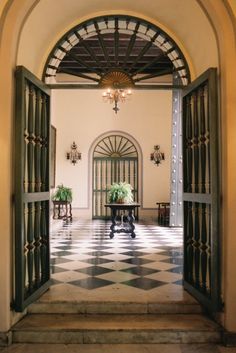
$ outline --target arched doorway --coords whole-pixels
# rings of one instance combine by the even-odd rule
[[[103,206],[108,200],[108,187],[114,182],[127,182],[132,185],[133,189],[134,200],[138,202],[139,194],[138,196],[139,182],[139,158],[137,150],[133,142],[122,134],[112,134],[99,141],[96,145],[93,152],[93,213],[92,215],[93,219],[100,218],[107,218],[109,211]]]
[[[229,94],[235,92],[235,82],[231,79],[235,70],[233,63],[235,54],[232,46],[233,38],[231,25],[229,21],[230,5],[230,1],[214,3],[214,5],[207,2],[197,1],[198,5],[204,9],[206,15],[214,28],[215,34],[219,41],[219,55],[221,58],[221,72],[226,73],[221,76],[223,97],[221,104],[223,113],[225,120],[230,127],[230,133],[234,127],[234,117],[233,100],[228,100]],[[225,178],[225,185],[230,185],[223,191],[223,199],[225,199],[224,210],[224,221],[225,225],[224,240],[224,248],[227,253],[227,257],[222,261],[228,269],[226,272],[226,281],[229,285],[225,287],[226,313],[226,318],[227,328],[235,331],[235,323],[234,316],[235,302],[232,295],[235,287],[234,281],[232,281],[234,252],[231,245],[234,244],[234,224],[235,220],[234,213],[234,191],[235,185],[234,181],[235,169],[228,166],[229,160],[233,164],[234,147],[233,149],[234,142],[233,133],[229,137],[225,131],[224,139],[227,143],[221,145],[225,149],[223,153],[224,157],[222,170]],[[5,79],[1,81],[4,88],[10,87],[4,97],[4,104],[1,105],[3,113],[1,115],[4,122],[8,120],[7,131],[10,131],[11,113],[12,88],[11,84],[12,76],[12,68],[15,64],[15,60],[18,47],[18,42],[14,39],[18,28],[26,22],[28,16],[22,19],[25,12],[29,10],[32,3],[40,3],[36,1],[29,3],[24,7],[18,7],[18,1],[7,2],[9,12],[13,7],[14,13],[9,15],[7,11],[7,19],[4,29],[3,38],[8,43],[13,43],[13,45],[5,45],[4,56],[5,64],[1,66]],[[5,259],[6,254],[10,254],[11,244],[11,235],[10,218],[13,213],[9,211],[10,207],[11,184],[10,178],[6,178],[4,173],[2,173],[2,184],[5,192],[2,198],[2,209],[4,213],[1,224],[3,243],[2,250],[4,266],[10,268],[11,259],[10,255]],[[1,301],[1,311],[3,318],[1,326],[2,330],[6,330],[5,326],[10,314],[10,304],[9,289],[10,285],[9,276],[9,271],[5,271],[1,281],[5,300]],[[1,151],[4,158],[4,170],[11,170],[11,152],[10,148],[5,148]],[[13,145],[8,133],[7,135],[3,129],[2,134],[2,140],[7,147]],[[156,11],[151,12],[154,19],[159,17],[160,7],[157,1],[156,6]],[[170,6],[171,11],[175,11],[175,6],[171,6],[167,3],[164,7]],[[194,43],[194,47],[200,49],[202,45],[196,45],[196,37]],[[10,28],[9,33],[5,29],[9,23]],[[42,13],[52,13],[47,9]],[[176,16],[172,16],[174,21],[177,23]],[[15,21],[13,26],[12,18],[19,19]],[[184,36],[181,41],[186,45]],[[191,39],[191,33],[185,31]],[[10,50],[14,50],[14,55],[10,54]],[[161,20],[168,26],[168,21]],[[36,39],[37,45],[41,42]],[[40,61],[42,56],[37,55]],[[229,44],[225,48],[225,42]],[[229,247],[233,251],[227,251]],[[175,30],[174,25],[171,29]],[[228,13],[225,11],[228,7]],[[200,25],[195,27],[199,29]]]
[[[125,80],[127,77],[137,86],[140,81],[145,81],[155,77],[161,76],[164,74],[168,74],[172,77],[173,70],[179,73],[179,77],[182,83],[187,83],[186,78],[187,71],[185,67],[181,66],[181,64],[185,64],[177,57],[174,56],[178,53],[178,48],[174,46],[170,39],[166,38],[157,46],[161,51],[160,56],[168,56],[168,62],[164,62],[167,64],[166,72],[165,70],[158,73],[150,72],[152,73],[147,74],[146,69],[150,69],[150,65],[154,64],[152,60],[144,65],[145,70],[141,77],[135,77],[144,69],[139,69],[136,65],[141,57],[142,59],[148,51],[154,41],[158,38],[159,34],[158,29],[154,34],[152,33],[150,43],[150,29],[148,25],[144,26],[144,29],[140,21],[133,22],[136,23],[136,27],[131,30],[132,34],[130,32],[128,40],[126,43],[126,47],[125,64],[123,70],[125,67]],[[194,227],[194,228],[188,243],[186,240],[185,245],[185,254],[189,256],[189,264],[186,259],[187,257],[185,256],[185,268],[192,273],[190,274],[196,276],[196,270],[193,274],[193,268],[199,267],[198,257],[194,255],[196,255],[199,248],[203,249],[203,237],[199,238],[198,230],[198,226]],[[66,55],[71,56],[70,50],[78,43],[77,41],[73,47],[70,42],[70,41],[74,40],[70,37],[68,39],[66,34],[66,40],[63,39],[59,49],[58,48],[60,57],[56,56],[59,62],[57,66],[50,65],[49,69],[53,71],[48,71],[48,76],[55,76],[56,72],[61,70],[60,65]],[[136,54],[133,62],[129,68],[128,60],[131,52],[134,46],[139,26],[142,28],[142,35],[140,34],[142,45],[140,48],[140,52]],[[190,121],[189,126],[191,138],[190,140],[198,143],[199,136],[197,131],[195,137],[195,132],[197,124],[198,114],[192,120],[192,112],[190,109],[189,117]],[[100,87],[104,85],[104,77],[107,78],[107,74],[109,73],[110,69],[109,69],[112,63],[108,61],[108,67],[105,67],[105,72],[103,71],[104,67],[99,72],[98,76],[102,79],[100,80],[92,76],[92,81],[97,82]],[[89,38],[93,36],[90,32],[92,27],[96,27],[97,21],[91,26],[89,22],[85,30],[87,34],[84,38],[79,37],[80,42],[84,44],[81,45],[88,51],[88,42],[86,45],[85,41]],[[96,29],[96,33],[100,44],[103,50],[103,54],[106,60],[106,54],[107,52],[105,48],[102,44],[103,40],[101,36],[101,30]],[[192,228],[192,217],[187,214],[186,217],[185,229],[188,233],[191,225]],[[91,79],[91,76],[86,75],[80,72],[77,72],[77,76],[87,80]],[[122,81],[117,83],[117,82],[112,81],[113,86],[124,87],[124,82]],[[191,284],[196,290],[194,291],[198,293],[199,289],[195,280]],[[190,201],[187,199],[183,201],[190,202],[194,202],[198,203],[200,201],[195,201],[191,194]],[[74,70],[70,71],[63,69],[64,72],[74,75]],[[119,68],[111,69],[111,72],[116,73]],[[97,54],[91,55],[96,62]],[[190,154],[193,154],[194,148],[191,144],[191,149]],[[194,266],[190,267],[189,266],[190,261],[192,265],[195,260]],[[53,56],[53,61],[55,58],[56,52],[52,54]],[[146,44],[147,38],[149,35],[149,42]],[[100,205],[102,205],[102,197],[100,200]],[[94,51],[92,46],[91,50],[91,54]],[[102,168],[100,164],[100,172],[101,174]],[[194,212],[190,208],[189,213]],[[191,247],[190,251],[187,251],[189,246]],[[74,60],[75,56],[79,61],[78,57],[73,55]],[[117,59],[115,54],[115,64]],[[210,271],[211,270],[212,266],[209,266]],[[187,227],[190,223],[189,230]],[[210,257],[208,261],[212,261]],[[135,68],[133,73],[132,68]],[[193,130],[194,132],[194,140],[193,137]],[[72,65],[70,61],[69,66]],[[216,229],[212,226],[213,230]],[[122,19],[120,23],[122,25]],[[69,48],[67,44],[67,43],[69,43]],[[90,67],[86,69],[92,69]],[[128,30],[128,27],[125,29]],[[212,242],[212,239],[209,240]],[[192,281],[192,278],[189,279]],[[157,55],[157,53],[153,56]],[[209,231],[210,237],[211,235]],[[112,167],[113,170],[113,164]]]

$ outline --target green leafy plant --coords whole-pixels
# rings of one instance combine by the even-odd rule
[[[109,191],[108,196],[110,204],[111,203],[132,203],[133,201],[133,192],[132,194],[133,187],[129,184],[125,182],[121,182],[117,183],[113,183],[110,188]]]
[[[68,187],[66,187],[62,184],[61,184],[56,187],[56,190],[52,197],[53,201],[66,201],[71,202],[72,200],[72,189]]]

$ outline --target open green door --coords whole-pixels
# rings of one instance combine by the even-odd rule
[[[183,95],[183,164],[184,186],[183,194],[184,212],[184,287],[210,312],[215,312],[220,310],[221,303],[220,278],[221,267],[220,264],[220,245],[219,208],[220,204],[219,183],[219,158],[220,158],[218,146],[219,136],[219,129],[217,99],[217,69],[211,68],[204,73],[186,88]]]
[[[15,227],[15,284],[14,309],[17,311],[23,311],[25,307],[31,303],[36,299],[49,287],[50,281],[50,259],[49,234],[50,190],[50,157],[50,89],[22,66],[21,66],[16,68],[16,99],[15,122],[15,195],[14,199]]]

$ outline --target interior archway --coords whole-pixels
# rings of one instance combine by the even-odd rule
[[[163,37],[158,30],[150,35],[150,25],[144,26],[139,21],[129,20],[123,21],[118,18],[114,18],[116,19],[111,21],[102,19],[101,22],[94,20],[92,24],[85,25],[81,28],[74,30],[73,28],[73,34],[69,33],[66,38],[53,53],[53,58],[50,58],[50,67],[47,67],[46,74],[52,76],[57,74],[57,69],[62,66],[62,71],[65,73],[71,73],[84,79],[90,79],[97,82],[102,86],[108,84],[104,77],[107,79],[107,74],[109,74],[110,65],[113,64],[112,70],[114,70],[113,73],[117,72],[121,72],[119,56],[121,56],[121,45],[119,39],[122,29],[119,28],[125,23],[125,27],[123,27],[126,35],[130,30],[130,38],[122,37],[126,45],[124,58],[126,59],[121,63],[121,67],[124,67],[124,73],[130,78],[129,82],[135,83],[141,80],[162,76],[167,73],[172,75],[175,70],[176,72],[176,65],[179,67],[177,79],[182,80],[186,79],[185,75],[186,71],[181,64],[176,47],[170,45],[171,42]],[[158,42],[159,49],[163,50],[166,56],[169,56],[173,59],[171,68],[167,68],[167,71],[163,71],[159,72],[155,67],[153,67],[155,56],[157,56],[159,61],[159,55],[154,53],[148,58],[151,62],[147,62],[147,58],[145,56],[150,48],[152,47],[152,43],[157,40]],[[105,69],[105,74],[102,70],[100,73],[100,80],[84,72],[85,68],[91,70],[93,74],[97,74],[99,77],[99,67],[96,67],[94,62],[90,64],[83,62],[80,57],[84,54],[76,47],[76,52],[72,53],[70,52],[81,42],[83,47],[90,56],[91,59],[97,62],[101,69]],[[105,34],[109,33],[108,41],[112,41],[111,30],[117,35],[113,38],[116,44],[112,60],[109,60],[107,52],[111,49],[105,45],[105,40],[101,33],[102,29],[98,26],[103,26]],[[145,43],[142,42],[141,46],[137,45],[140,50],[134,55],[131,62],[132,50],[138,42],[137,37],[142,37],[149,38],[149,42]],[[144,76],[138,78],[135,76],[143,70],[142,65],[138,68],[134,66],[139,62],[139,59],[145,59],[144,64]],[[114,88],[122,88],[126,83],[114,81],[113,84]],[[96,43],[90,42],[91,46],[85,41],[97,35]],[[99,53],[97,47],[99,44],[104,59],[98,60]],[[71,65],[78,64],[82,65],[82,69],[74,68],[72,70]],[[148,75],[145,71],[147,68],[154,71]],[[141,35],[138,31],[139,27],[143,27]],[[68,57],[72,58],[75,62],[68,62]],[[65,63],[69,65],[69,69],[64,67]],[[85,36],[82,37],[81,32],[85,31]],[[159,185],[155,182],[149,185]],[[73,48],[72,41],[75,44]],[[168,64],[168,58],[165,64]],[[150,126],[148,132],[150,135]],[[128,73],[132,71],[132,75]],[[164,178],[162,174],[162,182]],[[145,195],[149,195],[149,193],[145,193]],[[94,35],[94,28],[96,34]],[[66,61],[64,63],[64,56]],[[162,101],[162,108],[164,105]],[[166,124],[165,126],[163,132],[166,128]],[[62,132],[65,133],[66,129]],[[125,64],[130,64],[126,66]],[[84,106],[84,101],[82,105]],[[86,106],[86,111],[88,110]]]
[[[76,29],[78,36],[82,36],[78,31],[85,31],[85,38],[77,37],[74,33],[74,29],[64,36],[61,42],[56,45],[49,58],[45,71],[49,75],[58,76],[58,82],[60,85],[59,70],[60,66],[68,65],[68,58],[72,57],[75,62],[69,62],[69,66],[76,64],[68,70],[64,67],[61,72],[79,77],[74,81],[77,82],[75,88],[80,88],[80,90],[74,89],[70,86],[59,86],[60,90],[56,89],[56,85],[51,87],[56,90],[53,93],[53,121],[58,128],[58,146],[62,150],[71,135],[76,133],[77,138],[80,142],[80,150],[82,154],[82,162],[85,158],[85,163],[90,163],[87,153],[92,137],[100,135],[110,128],[125,131],[125,133],[131,135],[140,142],[141,149],[146,157],[144,161],[143,172],[143,200],[138,199],[137,201],[142,201],[142,206],[140,211],[142,219],[150,217],[157,217],[156,201],[169,201],[171,145],[172,91],[164,89],[156,91],[154,89],[145,91],[140,89],[132,96],[132,101],[124,104],[115,122],[111,109],[99,100],[100,93],[99,89],[86,90],[91,86],[86,87],[91,77],[91,81],[97,82],[98,88],[104,86],[102,81],[105,76],[113,70],[120,73],[123,69],[130,79],[129,83],[118,82],[113,88],[127,87],[131,80],[133,86],[137,85],[134,81],[137,70],[142,71],[142,64],[139,63],[139,59],[143,58],[145,70],[150,69],[154,71],[149,73],[144,71],[144,77],[149,76],[150,79],[158,77],[158,84],[163,78],[167,73],[168,79],[166,83],[172,86],[173,74],[177,75],[176,80],[183,84],[182,80],[178,73],[182,71],[183,67],[178,71],[175,70],[174,62],[179,60],[176,56],[176,47],[169,45],[169,38],[166,42],[168,47],[167,52],[155,48],[151,48],[155,51],[149,57],[145,57],[145,53],[148,53],[148,49],[152,47],[152,40],[157,39],[160,35],[158,31],[154,32],[150,38],[150,29],[147,25],[142,31],[141,42],[134,30],[130,31],[128,37],[126,32],[129,31],[129,26],[142,27],[142,21],[133,22],[133,18],[127,18],[127,20],[122,22],[123,17],[117,19],[117,26],[125,22],[124,36],[120,36],[122,29],[119,35],[125,42],[124,52],[119,52],[120,48],[119,41],[114,39],[117,45],[112,52],[110,62],[106,62],[106,52],[110,50],[111,46],[104,44],[105,40],[96,28],[97,22],[93,20],[87,22],[84,30],[83,25]],[[82,254],[81,261],[86,261],[91,264],[96,265],[98,269],[87,269],[82,270],[78,267],[78,273],[82,272],[86,276],[93,274],[94,278],[82,279],[78,278],[78,281],[71,281],[64,273],[66,284],[89,289],[88,286],[94,287],[97,280],[98,283],[98,293],[104,287],[113,296],[112,287],[108,288],[109,283],[99,281],[99,279],[114,281],[120,290],[119,294],[124,300],[126,295],[130,298],[124,278],[128,278],[128,272],[123,271],[125,267],[129,268],[129,262],[133,261],[142,264],[152,260],[145,258],[146,255],[140,251],[133,252],[135,244],[129,244],[129,254],[120,253],[112,255],[115,248],[120,239],[117,239],[110,254],[103,249],[105,245],[107,230],[107,224],[102,224],[94,223],[94,228],[98,227],[98,231],[93,241],[99,241],[101,244],[95,244],[98,250],[94,249],[90,256],[97,256],[97,258],[89,258],[90,254]],[[167,275],[168,279],[165,283],[162,270],[149,269],[141,267],[130,271],[129,276],[132,281],[132,286],[138,291],[156,289],[155,294],[158,298],[158,286],[179,286],[180,290],[176,295],[182,297],[188,297],[191,303],[191,298],[183,294],[183,291],[180,273],[171,273],[171,270]],[[91,190],[92,183],[87,182],[89,179],[84,172],[82,166],[77,179],[77,170],[73,170],[74,174],[66,172],[65,161],[62,161],[61,152],[59,152],[58,165],[59,178],[65,180],[72,185],[71,176],[73,175],[75,195],[79,194],[78,200],[74,200],[79,205],[77,214],[82,215],[81,200],[85,199],[83,194],[84,190]],[[161,145],[161,148],[165,150],[166,159],[160,167],[150,162],[150,153],[157,143]],[[81,42],[89,57],[93,64],[84,63],[81,59],[84,53],[78,47],[70,54],[74,47],[69,44],[74,38],[76,45]],[[178,259],[178,265],[182,261],[181,240],[179,244],[169,238],[171,250],[177,253]],[[154,65],[155,54],[159,60],[161,56],[169,67],[166,71],[159,71]],[[110,36],[116,33],[116,28],[111,28],[113,33],[110,33],[108,20],[106,25],[102,17],[101,24],[106,26],[105,31],[105,35],[108,28],[108,34],[108,41],[112,42],[114,38]],[[153,250],[149,248],[147,256],[153,257],[157,261],[167,260]],[[93,169],[93,178],[95,174],[97,180],[106,172],[101,168],[97,171]],[[91,216],[91,195],[87,200],[86,214]],[[160,266],[170,269],[175,266],[179,272],[181,266],[168,264],[166,265],[161,264]],[[95,204],[95,208],[101,209],[103,206],[100,198]],[[171,231],[171,237],[181,238],[180,233],[177,229],[175,234]],[[60,274],[53,273],[53,279],[59,281]],[[150,240],[155,242],[154,237],[145,230],[144,232],[148,237],[150,234]],[[101,59],[103,66],[99,66],[100,62],[95,64],[97,56]],[[133,47],[134,48],[137,40],[138,49],[131,55]],[[139,247],[145,249],[146,244],[141,243],[141,232]],[[173,63],[167,56],[174,52]],[[107,267],[110,273],[99,273]],[[90,37],[89,32],[91,28],[96,30]],[[54,270],[57,271],[57,259],[55,258]],[[91,225],[85,223],[85,228],[91,230]],[[83,83],[82,87],[76,86],[81,83],[81,79],[87,81]],[[62,263],[60,267],[66,269],[67,265]],[[128,75],[133,64],[134,71]],[[154,82],[145,82],[150,87]],[[162,283],[158,283],[158,277],[162,278]],[[120,238],[125,242],[129,242],[129,238],[124,239]],[[143,258],[132,259],[133,256],[137,257],[144,256]],[[152,274],[153,278],[149,278],[144,276]],[[65,110],[68,118],[64,119]],[[80,63],[81,71],[76,65]],[[127,172],[125,177],[129,178],[129,172]],[[165,47],[165,39],[161,42]],[[77,274],[73,274],[75,278],[80,276]],[[159,72],[155,75],[154,73],[155,69]],[[81,228],[77,227],[83,232],[83,224]],[[109,264],[109,259],[115,264]],[[49,76],[49,83],[53,82]],[[93,297],[97,296],[94,290]],[[93,44],[88,48],[89,42]],[[99,229],[104,232],[99,234]],[[72,255],[69,259],[76,258]],[[98,37],[94,42],[94,36]],[[127,165],[127,171],[131,166]],[[152,227],[152,223],[146,227]],[[121,60],[115,60],[120,57],[121,55]],[[139,68],[135,67],[138,62]],[[94,272],[92,272],[98,270],[98,274]],[[74,119],[75,115],[79,118]],[[128,259],[126,256],[132,256]],[[55,242],[54,246],[58,247]],[[124,262],[127,260],[128,265]],[[91,72],[96,76],[92,76]],[[67,79],[71,80],[71,76]],[[70,133],[66,132],[70,129]],[[158,271],[162,273],[157,274]],[[154,296],[154,290],[152,294]]]

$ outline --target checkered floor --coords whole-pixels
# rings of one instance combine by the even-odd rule
[[[98,220],[91,221],[73,220],[73,222],[66,224],[60,223],[60,227],[53,225],[51,237],[51,269],[53,285],[61,283],[65,283],[90,290],[113,285],[117,283],[147,291],[171,283],[182,286],[183,253],[182,250],[182,229],[178,228],[174,228],[160,227],[154,224],[150,224],[136,223],[136,238],[132,239],[129,235],[124,233],[116,234],[114,238],[110,239],[109,235],[110,231],[110,222]]]

